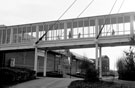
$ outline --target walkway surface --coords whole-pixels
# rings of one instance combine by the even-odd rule
[[[70,83],[75,80],[80,80],[77,78],[51,78],[45,77],[47,78],[42,78],[34,80],[19,84],[16,85],[9,88],[67,88]]]
[[[26,82],[15,85],[9,88],[67,88],[70,83],[75,80],[82,80],[78,78],[54,78],[44,77],[46,78],[42,78]],[[135,88],[135,81],[129,81],[119,80],[116,78],[113,79],[113,77],[104,77],[103,80],[106,81],[112,81],[110,82],[114,81],[113,82],[125,85],[129,85],[131,88]]]

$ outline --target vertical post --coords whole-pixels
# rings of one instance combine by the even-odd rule
[[[44,72],[43,76],[46,76],[46,72],[47,64],[47,50],[45,50],[44,55]]]
[[[84,30],[85,32],[84,27],[84,19],[83,21],[83,31],[82,35],[83,33],[83,39],[84,37]]]
[[[99,78],[102,78],[102,49],[103,48],[99,47]]]
[[[56,56],[54,56],[54,72],[56,70],[55,65],[56,67]]]
[[[96,19],[95,22],[95,35],[96,33],[95,40],[95,47],[96,51],[95,49],[96,53],[95,51],[96,55],[95,53],[96,57],[95,55],[96,59],[95,65],[97,65],[95,67],[97,71],[98,69],[98,39],[96,38],[98,35],[98,19]]]
[[[47,25],[47,29],[46,32],[47,32],[46,36],[46,40],[49,40],[49,25]]]
[[[98,44],[96,42],[96,60],[95,64],[96,66],[95,65],[97,71],[98,69]]]
[[[11,28],[10,39],[10,44],[12,44],[13,40],[13,28]]]
[[[71,23],[71,38],[74,38],[73,27],[73,20]]]
[[[37,46],[35,46],[35,54],[34,65],[34,69],[36,72],[37,74],[37,65],[38,53]]]
[[[77,71],[77,59],[75,60],[76,64],[76,73]]]
[[[134,34],[134,16],[132,14],[130,17],[130,35],[133,36]]]
[[[68,23],[64,22],[64,38],[66,41],[67,37],[67,24]]]
[[[72,69],[72,56],[70,54],[70,77],[71,79]]]
[[[64,57],[65,56],[61,55],[61,59],[62,61],[61,66],[63,77],[67,77],[65,75],[65,68]]]
[[[35,46],[35,54],[34,65],[34,69],[36,72],[37,74],[37,65],[38,61],[37,63],[38,59],[38,49],[36,45]],[[39,29],[37,25],[36,27],[36,42],[38,40],[39,36]]]
[[[37,24],[36,27],[36,42],[39,38],[39,28]]]

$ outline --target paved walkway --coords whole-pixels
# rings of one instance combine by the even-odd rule
[[[47,78],[42,78],[34,80],[19,84],[16,85],[9,88],[67,88],[67,87],[72,81],[77,80],[79,79],[75,78],[70,78],[72,79],[68,78],[51,78],[45,77]]]
[[[67,88],[70,83],[75,80],[82,80],[78,78],[53,78],[45,77],[47,78],[42,78],[34,80],[19,84],[15,85],[9,88]],[[118,80],[117,78],[113,79],[112,77],[108,77],[106,78],[107,77],[103,78],[103,80],[108,81],[112,81],[120,84],[129,85],[133,88],[135,88],[135,81],[128,81]]]

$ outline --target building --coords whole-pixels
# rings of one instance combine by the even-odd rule
[[[34,69],[34,53],[35,53],[33,49],[25,49],[23,50],[18,50],[6,51],[0,52],[0,57],[2,61],[1,66],[10,66],[11,60],[14,59],[15,59],[15,66],[24,67],[31,68],[29,69]],[[48,53],[47,59],[48,57],[47,64],[47,71],[58,71],[58,66],[62,65],[65,60],[66,62],[67,56],[64,55],[54,51],[50,51],[46,52]],[[43,52],[39,51],[40,52],[38,56],[38,61],[37,59],[38,63],[37,61],[38,67],[38,72],[43,72],[44,58]]]
[[[83,58],[77,56],[73,54],[71,54],[71,64],[68,59],[69,57],[67,53],[63,53],[66,51],[59,50],[61,51],[56,50],[58,51],[48,51],[47,54],[47,63],[46,72],[57,72],[61,74],[68,74],[66,73],[72,74],[76,74],[76,72],[80,72],[79,65],[81,61]],[[2,51],[0,52],[0,56],[1,60],[0,67],[11,66],[24,67],[34,70],[34,61],[35,53],[34,49],[21,49],[19,50],[8,50]],[[44,51],[40,50],[38,50],[37,68],[37,73],[43,73],[44,71]],[[14,63],[14,65],[11,64]]]
[[[109,61],[109,57],[105,55],[106,56],[102,56],[101,61],[102,59],[102,75],[108,75],[110,70],[110,68],[109,64],[110,66]]]

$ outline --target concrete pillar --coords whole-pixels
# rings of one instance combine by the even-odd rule
[[[98,19],[96,19],[95,22],[95,54],[96,56],[95,55],[96,59],[95,65],[97,65],[95,67],[97,71],[98,69],[98,39],[96,38],[98,35],[98,30],[99,32],[98,25]]]
[[[102,49],[103,48],[99,47],[99,78],[102,78]]]
[[[64,79],[66,77],[66,73],[65,64],[66,64],[64,60],[65,60],[64,56],[62,54],[62,68],[61,66],[63,75]]]
[[[45,50],[44,55],[44,71],[43,76],[46,76],[46,72],[47,64],[47,50]]]
[[[38,54],[38,49],[35,45],[35,54],[34,65],[34,69],[36,72],[37,74],[37,66]]]
[[[97,71],[98,69],[98,44],[96,42],[96,49],[95,47],[96,51],[95,49],[96,53],[95,51],[96,55],[95,53],[96,57],[95,55],[96,58],[96,62],[95,63],[96,67],[95,65]]]

